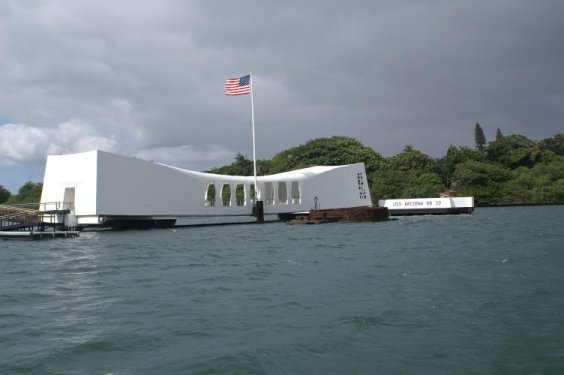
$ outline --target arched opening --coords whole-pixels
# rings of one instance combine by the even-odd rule
[[[215,190],[215,186],[213,182],[209,183],[208,183],[206,190],[205,197],[205,206],[214,207],[215,205],[215,198],[216,194]]]
[[[292,204],[301,204],[301,198],[299,182],[297,181],[293,181],[291,185],[291,190]]]
[[[229,184],[223,184],[221,192],[222,205],[225,206],[230,206],[231,204],[231,188]]]
[[[75,187],[66,187],[64,193],[63,205],[62,209],[68,209],[72,211],[74,211],[75,195]]]
[[[246,201],[245,196],[244,185],[242,184],[237,184],[235,189],[236,195],[236,202],[237,206],[245,206]]]
[[[287,183],[285,182],[279,182],[278,185],[278,200],[279,204],[288,204],[288,196]]]
[[[265,185],[265,193],[264,191],[265,197],[265,201],[267,205],[274,205],[275,201],[274,200],[274,186],[273,182],[266,182]]]

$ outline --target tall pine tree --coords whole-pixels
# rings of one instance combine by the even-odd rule
[[[496,136],[496,140],[499,140],[503,138],[504,137],[500,129],[498,128],[497,127]]]
[[[476,148],[481,151],[483,151],[485,147],[486,143],[486,138],[482,129],[479,123],[476,123],[475,128],[475,140]]]

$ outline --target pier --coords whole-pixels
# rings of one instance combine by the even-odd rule
[[[35,204],[31,205],[0,205],[0,239],[29,240],[34,240],[58,238],[66,238],[79,236],[79,232],[73,228],[67,228],[59,224],[55,224],[54,216],[63,213],[68,213],[67,209],[62,210],[40,211],[34,208]]]
[[[45,239],[62,238],[79,237],[79,231],[69,231],[57,230],[55,231],[0,231],[0,239],[5,240],[38,240]]]

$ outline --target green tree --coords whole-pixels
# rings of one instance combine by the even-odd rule
[[[496,140],[499,140],[503,138],[503,135],[500,129],[498,128],[497,127],[496,134]]]
[[[41,196],[42,189],[43,183],[34,183],[30,181],[22,186],[19,190],[17,195],[13,195],[8,199],[7,203],[12,204],[35,203],[39,203]]]
[[[504,183],[511,179],[512,175],[510,171],[498,165],[490,163],[470,160],[457,164],[453,178],[453,188],[457,195],[466,195],[474,197],[477,205],[494,205],[502,202],[504,194]]]
[[[10,198],[11,194],[10,192],[1,185],[0,186],[0,204],[5,202]]]
[[[476,205],[523,204],[564,204],[564,133],[539,141],[533,141],[521,135],[497,136],[495,141],[491,142],[480,151],[476,148],[450,146],[444,157],[435,160],[409,145],[405,146],[402,152],[386,159],[356,140],[346,137],[334,137],[311,140],[302,145],[279,152],[270,160],[257,160],[257,174],[270,174],[317,165],[335,165],[365,162],[371,195],[374,202],[380,199],[427,197],[437,196],[447,189],[453,195],[469,195],[475,197]],[[234,175],[253,175],[252,162],[239,153],[231,165],[213,169],[211,172]],[[28,194],[29,186],[17,195],[9,199],[15,201]],[[238,199],[242,199],[243,191],[240,185],[235,192]],[[208,195],[215,200],[215,193],[212,189]],[[225,198],[228,193],[220,194]],[[251,186],[251,195],[255,189]]]
[[[208,172],[218,174],[238,176],[252,176],[254,173],[253,162],[245,157],[245,156],[239,153],[235,157],[233,163],[229,165],[217,168],[214,168]]]
[[[521,167],[513,171],[514,178],[507,182],[505,189],[506,200],[512,204],[556,204],[564,202],[564,158],[561,157],[548,163],[540,163],[531,168]]]
[[[218,167],[212,169],[206,172],[224,175],[241,176],[254,176],[254,168],[253,161],[248,159],[247,157],[241,154],[237,154],[234,159],[234,162],[231,164],[226,166]],[[269,174],[270,164],[271,162],[268,160],[257,160],[257,175],[262,175]]]
[[[535,142],[522,135],[510,135],[494,141],[489,144],[486,150],[486,158],[490,161],[499,163],[508,168],[516,168],[522,166],[530,167],[536,163],[542,161],[544,157],[549,158],[551,154],[541,152],[542,150],[537,146]]]
[[[381,166],[379,170],[370,175],[369,181],[371,181],[370,187],[371,195],[374,201],[381,199],[408,198],[416,198],[433,196],[437,196],[444,190],[444,186],[438,173],[436,173],[437,165],[435,161],[427,155],[415,149],[410,145],[406,145],[401,153],[388,159]]]
[[[373,201],[377,201],[379,199],[391,199],[408,198],[411,193],[410,191],[404,191],[418,184],[417,177],[414,173],[386,168],[385,168],[371,174],[370,179],[373,182],[369,185],[370,189],[370,193]]]
[[[451,145],[448,149],[445,156],[437,161],[437,170],[442,180],[442,182],[448,189],[452,182],[456,165],[468,160],[480,161],[484,160],[483,153],[475,149],[466,146],[458,147]]]
[[[418,178],[418,189],[415,194],[415,196],[420,198],[431,197],[438,197],[445,190],[445,186],[442,182],[441,177],[436,173],[422,173]]]
[[[423,173],[427,173],[434,172],[436,168],[436,163],[432,158],[418,150],[413,149],[412,145],[406,145],[401,153],[391,158],[388,164],[389,168],[390,168],[402,171],[413,171],[418,176]]]
[[[376,172],[370,177],[373,182],[370,186],[371,197],[375,202],[380,199],[420,198],[429,197],[437,197],[444,190],[444,186],[441,182],[440,176],[435,173],[424,173],[418,176],[414,171],[404,171],[391,169],[387,168]]]
[[[531,176],[534,181],[534,185],[532,189],[533,195],[532,199],[527,203],[544,204],[556,204],[564,202],[564,157],[557,157],[550,162],[536,164],[534,167],[527,171]]]
[[[486,139],[485,135],[482,128],[479,123],[476,123],[475,126],[475,132],[474,130],[476,148],[481,151],[483,151],[487,142]]]
[[[272,158],[271,165],[271,173],[277,173],[318,165],[326,165],[328,166],[350,164],[363,162],[368,174],[380,168],[383,158],[373,150],[353,138],[338,136],[327,138],[322,138],[311,140],[302,145],[288,149],[277,154]]]
[[[269,160],[259,159],[261,160],[257,160],[257,175],[267,175],[272,173],[271,170],[271,161]]]
[[[555,137],[545,139],[540,141],[539,143],[542,149],[548,150],[553,152],[557,155],[562,156],[564,156],[564,135],[563,133],[559,133],[554,136]]]
[[[508,181],[505,186],[504,198],[508,203],[517,204],[524,204],[533,201],[533,188],[535,187],[536,183],[534,176],[530,173],[528,168],[523,167],[516,170],[514,178]]]

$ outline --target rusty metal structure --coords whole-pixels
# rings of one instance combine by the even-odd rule
[[[384,221],[389,219],[389,213],[387,207],[357,207],[353,208],[332,209],[320,210],[313,209],[306,213],[297,214],[292,217],[280,217],[289,224],[295,225],[298,224],[318,224],[339,222],[350,223]]]

